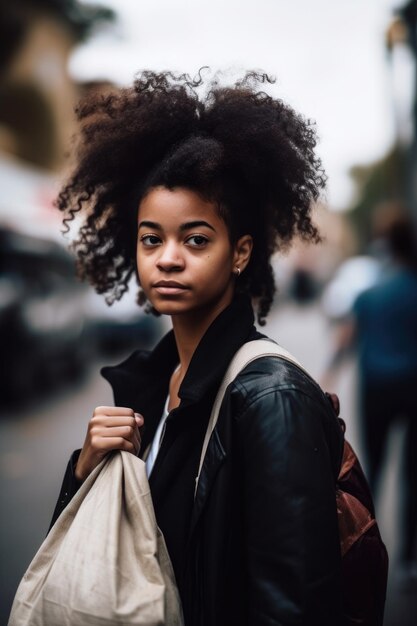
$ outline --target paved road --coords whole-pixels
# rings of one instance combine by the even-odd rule
[[[95,405],[113,403],[108,384],[98,374],[99,364],[95,363],[83,384],[78,389],[71,389],[41,406],[32,407],[19,414],[2,414],[0,421],[0,502],[2,514],[0,518],[0,626],[5,625],[17,584],[46,533],[67,460],[72,450],[82,444],[87,422]],[[294,306],[284,306],[272,314],[265,331],[294,353],[314,376],[319,377],[327,357],[329,338],[327,326],[316,307],[298,308]],[[381,500],[378,510],[381,531],[389,549],[392,566],[385,626],[417,626],[417,594],[400,594],[395,584],[395,568],[398,495],[397,483],[401,438],[401,432],[397,431],[391,442],[393,461],[390,465],[383,482]],[[355,448],[360,450],[354,398],[355,376],[354,363],[350,363],[344,370],[335,390],[339,393],[348,430],[348,435]]]

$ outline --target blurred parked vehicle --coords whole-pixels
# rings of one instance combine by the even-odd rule
[[[104,298],[76,278],[73,256],[61,245],[54,241],[39,238],[10,228],[0,227],[0,329],[1,365],[0,406],[28,402],[33,398],[83,376],[90,360],[99,354],[118,354],[128,350],[150,347],[163,333],[163,321],[155,316],[145,314],[135,301],[136,286],[131,288],[122,298],[111,306],[107,305]]]
[[[121,300],[114,302],[110,307],[106,302],[104,297],[91,290],[87,294],[85,303],[86,319],[86,332],[95,345],[98,352],[107,355],[121,353],[125,351],[131,351],[136,348],[149,348],[157,341],[164,331],[164,320],[151,314],[146,314],[136,301],[137,285],[133,280],[129,289],[123,296]]]
[[[85,323],[84,308],[85,287],[75,277],[73,257],[57,243],[0,227],[0,338],[2,358],[0,404],[30,401],[32,397],[65,381],[81,376],[85,368],[86,344],[81,339]]]

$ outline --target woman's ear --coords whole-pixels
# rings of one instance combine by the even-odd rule
[[[237,272],[239,269],[238,274],[242,273],[248,264],[250,259],[253,247],[253,240],[251,235],[244,235],[239,238],[234,247],[233,267],[233,271]]]

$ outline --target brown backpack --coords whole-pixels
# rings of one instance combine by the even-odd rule
[[[359,461],[351,446],[345,438],[342,464],[338,479],[336,496],[342,559],[343,603],[346,622],[345,626],[357,625],[366,626],[382,626],[383,620],[388,573],[388,554],[381,537],[375,517],[375,512],[370,489]],[[345,432],[344,422],[339,419],[343,432]]]

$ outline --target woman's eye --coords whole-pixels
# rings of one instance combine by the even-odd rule
[[[208,240],[205,236],[199,235],[194,235],[189,237],[185,242],[193,247],[201,247],[207,244]]]
[[[150,234],[148,235],[144,235],[140,237],[140,240],[144,245],[149,247],[158,245],[161,241],[159,237],[155,235]]]

